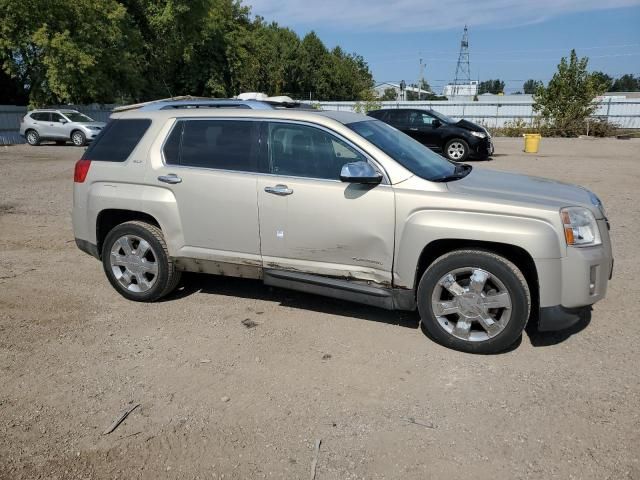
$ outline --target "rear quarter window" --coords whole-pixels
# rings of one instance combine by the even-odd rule
[[[119,119],[110,121],[88,148],[82,158],[97,161],[124,162],[130,155],[144,135],[151,123],[151,119]]]

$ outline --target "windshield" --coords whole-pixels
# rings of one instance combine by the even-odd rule
[[[457,123],[457,120],[451,118],[439,112],[432,110],[429,113],[440,120],[444,123],[450,124],[454,124]]]
[[[347,124],[347,127],[354,131],[377,147],[414,174],[429,180],[441,179],[455,174],[455,165],[403,133],[387,124],[377,120],[368,120]]]
[[[63,112],[64,116],[68,118],[71,122],[80,122],[82,123],[91,122],[95,121],[93,119],[83,114],[76,112]]]

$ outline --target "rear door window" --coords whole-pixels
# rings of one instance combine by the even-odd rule
[[[386,121],[394,126],[398,125],[403,126],[409,124],[409,112],[405,110],[397,110],[395,111],[389,111]]]
[[[191,120],[179,120],[174,127],[163,147],[165,162],[170,165],[174,165],[248,172],[260,172],[258,136],[259,138],[260,123],[255,121],[235,120],[193,119]]]
[[[151,124],[151,119],[120,119],[110,121],[88,148],[83,156],[84,159],[89,159],[93,161],[101,161],[124,162],[129,156],[138,144]]]
[[[31,114],[31,118],[36,121],[49,121],[50,117],[50,116],[49,112],[37,112]]]

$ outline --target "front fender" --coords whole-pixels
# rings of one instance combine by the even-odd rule
[[[415,212],[404,223],[403,227],[398,233],[395,254],[396,261],[394,265],[394,285],[403,288],[414,288],[415,276],[418,261],[424,248],[434,241],[451,239],[508,244],[522,248],[534,259],[562,258],[563,254],[562,246],[557,233],[552,224],[542,219],[492,213],[472,212],[449,210],[429,210]]]

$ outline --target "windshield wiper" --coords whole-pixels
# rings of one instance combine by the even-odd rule
[[[473,167],[467,164],[456,164],[455,167],[454,172],[451,174],[439,177],[431,178],[428,180],[435,182],[446,182],[451,181],[458,180],[467,176],[471,171]]]

